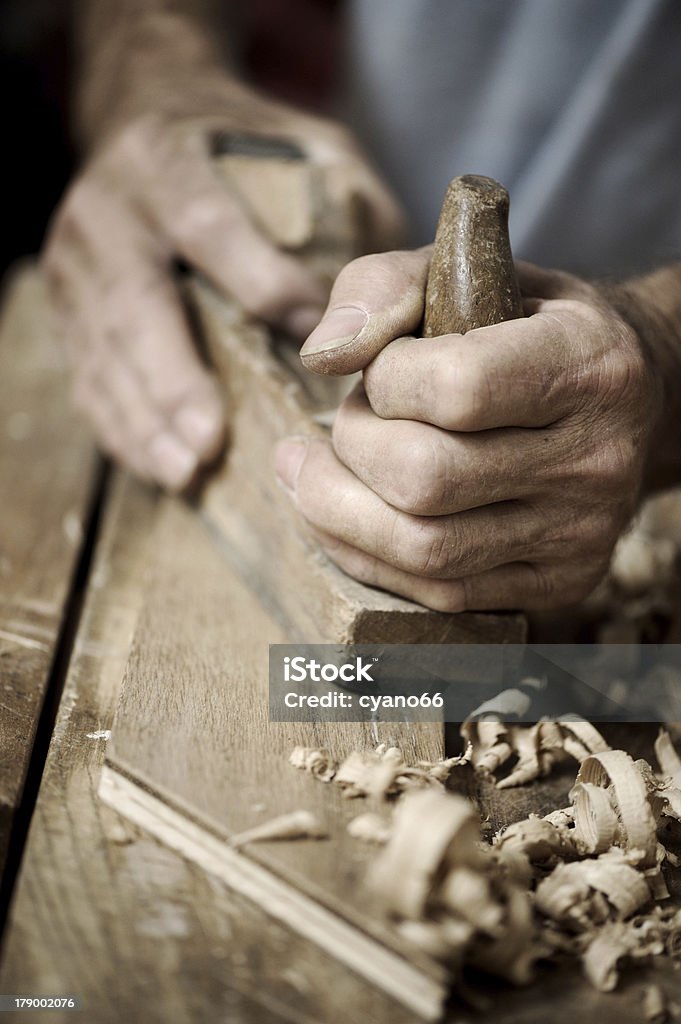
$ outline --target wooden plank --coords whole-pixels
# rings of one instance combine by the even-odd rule
[[[154,537],[154,554],[150,557],[148,591],[138,623],[106,762],[124,779],[138,783],[137,805],[148,804],[147,828],[160,834],[158,801],[190,822],[188,829],[204,833],[206,849],[215,852],[214,838],[221,840],[226,869],[234,870],[234,856],[223,841],[254,823],[303,806],[315,812],[328,829],[331,838],[326,842],[257,844],[237,857],[254,861],[288,884],[291,900],[299,899],[299,923],[304,926],[307,906],[313,901],[328,914],[327,947],[343,957],[331,914],[398,953],[394,961],[394,978],[409,970],[403,956],[413,954],[384,923],[362,883],[370,851],[346,833],[347,822],[362,808],[344,799],[337,788],[323,785],[288,766],[289,753],[296,744],[325,746],[338,758],[353,750],[373,747],[377,733],[368,725],[356,723],[273,723],[268,720],[268,646],[288,640],[281,626],[262,607],[251,589],[217,556],[210,538],[186,508],[171,499],[163,503]],[[378,738],[400,745],[409,759],[433,759],[443,755],[442,727],[438,724],[400,725],[378,725]],[[417,958],[423,987],[440,993],[442,972],[429,961]],[[115,806],[128,811],[128,791],[107,778],[103,795]],[[386,957],[385,951],[375,944],[374,958]],[[268,906],[269,889],[263,888],[263,905]],[[189,856],[189,844],[177,843]]]
[[[46,326],[44,284],[37,270],[28,266],[13,276],[5,292],[0,329],[0,494],[3,500],[0,521],[0,874],[5,861],[8,838],[22,792],[74,572],[82,546],[84,526],[91,503],[97,460],[90,435],[70,408],[65,371],[60,352]]]
[[[224,882],[160,844],[103,805],[97,796],[100,771],[122,676],[145,590],[148,537],[155,527],[156,505],[152,492],[120,480],[115,487],[96,552],[91,587],[86,602],[7,929],[0,978],[0,991],[80,995],[87,1020],[97,1024],[117,1024],[123,1019],[180,1024],[214,1020],[240,1024],[273,1024],[280,1021],[345,1024],[358,1020],[373,1024],[410,1024],[415,1017],[312,943],[259,909],[251,900],[229,890]],[[223,765],[240,756],[245,742],[230,750],[217,734],[199,736],[189,707],[175,706],[185,716],[183,731],[196,741],[197,762],[215,745]],[[181,661],[167,674],[165,661],[158,668],[161,690],[175,691],[179,674],[187,668]],[[228,703],[229,685],[225,674],[219,694],[220,703]],[[68,1024],[72,1016],[54,1011],[49,1019]],[[216,644],[224,639],[230,624],[223,618]],[[182,605],[180,576],[173,602]],[[199,663],[205,655],[197,644],[193,656]]]
[[[298,934],[331,954],[338,963],[353,970],[365,980],[400,1003],[420,1020],[440,1020],[448,989],[444,973],[439,978],[419,968],[346,923],[341,917],[328,913],[322,905],[308,898],[242,854],[227,847],[222,839],[216,838],[143,788],[105,766],[100,785],[100,795],[108,804],[215,877],[223,881],[235,892],[245,896],[265,909],[268,916],[289,926]]]

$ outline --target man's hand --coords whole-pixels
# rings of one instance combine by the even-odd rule
[[[338,410],[331,443],[299,437],[282,443],[277,454],[277,471],[300,511],[332,560],[354,577],[444,611],[557,607],[584,598],[603,575],[615,542],[635,508],[654,419],[655,386],[636,334],[594,288],[570,275],[519,266],[526,318],[457,335],[428,339],[411,337],[421,319],[430,250],[364,257],[347,266],[335,284],[326,316],[300,352],[306,365],[321,372],[347,372],[364,367],[363,380]]]
[[[343,128],[267,100],[243,85],[220,66],[197,26],[181,18],[146,19],[135,36],[131,12],[121,31],[119,65],[108,64],[106,87],[90,88],[100,105],[88,105],[90,157],[64,199],[51,227],[44,258],[60,335],[65,341],[73,371],[74,399],[92,421],[102,446],[141,476],[176,490],[188,485],[199,466],[214,457],[221,447],[224,425],[222,401],[213,377],[199,361],[173,274],[178,258],[201,271],[226,294],[234,297],[251,313],[302,339],[320,319],[328,296],[325,288],[298,261],[278,249],[261,234],[211,165],[211,141],[220,132],[252,133],[286,139],[299,145],[313,160],[332,167],[347,189],[365,201],[377,246],[391,244],[401,219],[396,205]],[[99,73],[92,58],[91,78]]]

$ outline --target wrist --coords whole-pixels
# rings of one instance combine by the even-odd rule
[[[158,9],[155,4],[143,4],[131,12],[123,2],[115,13],[107,11],[108,19],[92,26],[98,36],[93,44],[86,39],[75,100],[75,125],[79,142],[86,151],[96,148],[102,140],[127,124],[148,114],[181,116],[194,110],[198,94],[217,94],[232,79],[234,62],[226,48],[218,40],[227,33],[217,32],[218,26],[197,14],[201,5],[180,5],[174,10]]]
[[[676,264],[619,284],[607,284],[600,286],[599,290],[622,319],[635,331],[649,374],[653,396],[654,421],[651,428],[649,451],[643,485],[644,492],[650,492],[678,484],[681,480],[681,454],[678,443],[678,432],[681,425],[681,318],[681,264]]]

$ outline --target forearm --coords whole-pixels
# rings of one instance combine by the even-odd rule
[[[78,67],[74,108],[76,133],[82,146],[87,149],[119,124],[144,111],[181,113],[182,95],[195,95],[197,87],[209,91],[215,82],[224,80],[225,71],[234,64],[230,46],[237,31],[239,4],[226,4],[220,0],[85,0],[77,6],[74,30]]]
[[[681,446],[678,439],[681,428],[681,262],[659,269],[647,275],[616,285],[606,285],[603,290],[607,298],[620,314],[635,330],[657,386],[656,418],[644,488],[648,492],[681,483]]]

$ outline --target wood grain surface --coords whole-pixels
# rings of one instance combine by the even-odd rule
[[[152,493],[121,480],[115,486],[96,554],[91,585],[66,684],[4,943],[0,981],[0,991],[80,995],[88,1023],[117,1024],[122,1020],[183,1024],[212,1021],[228,1024],[273,1024],[277,1021],[390,1024],[407,1024],[414,1017],[349,970],[213,877],[125,821],[101,802],[96,792],[118,692],[147,583],[147,551],[158,513]],[[174,701],[199,760],[217,751],[223,765],[226,751],[216,730],[200,735],[191,711]],[[159,665],[161,688],[176,692],[177,674]],[[228,636],[229,622],[225,619],[212,651]],[[227,679],[214,703],[227,704]],[[60,1023],[74,1019],[57,1011],[49,1018]],[[170,600],[182,604],[182,581]],[[7,1020],[30,1021],[30,1016],[8,1013]],[[230,757],[242,755],[245,736]],[[195,654],[199,662],[209,656],[197,646]],[[164,633],[172,651],[175,643]]]
[[[10,280],[6,288],[0,325],[0,608],[0,874],[5,860],[7,843],[14,816],[21,799],[39,717],[42,708],[91,503],[96,455],[88,432],[69,406],[63,359],[47,327],[44,287],[38,272],[29,265]]]
[[[362,883],[369,850],[346,833],[347,822],[365,807],[342,798],[338,787],[326,786],[288,766],[288,757],[295,744],[327,747],[335,757],[374,746],[376,739],[398,743],[410,759],[434,759],[443,755],[443,730],[439,724],[379,725],[376,730],[360,723],[271,723],[268,718],[268,644],[288,642],[282,627],[266,613],[251,590],[217,553],[210,537],[187,508],[168,500],[160,508],[149,566],[149,581],[126,673],[106,762],[206,832],[208,845],[214,836],[223,840],[275,815],[302,808],[313,810],[328,831],[329,841],[257,844],[238,855],[252,859],[301,894],[301,925],[303,896],[395,949],[404,948],[383,923]],[[422,969],[437,980],[442,973],[423,960]],[[109,789],[107,798],[116,803],[118,791]],[[234,855],[224,846],[226,860],[232,861]],[[262,901],[265,908],[270,897],[264,891]]]

